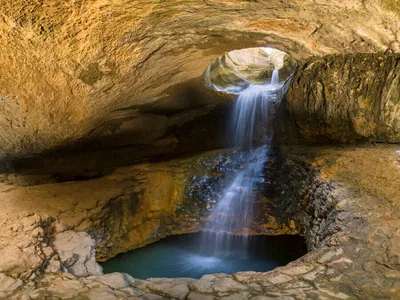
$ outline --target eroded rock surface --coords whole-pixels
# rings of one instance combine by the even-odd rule
[[[400,81],[398,75],[400,68],[400,55],[356,54],[358,55],[337,55],[314,59],[302,66],[295,75],[289,88],[285,103],[290,121],[294,123],[301,137],[313,142],[349,142],[364,141],[387,142],[395,143],[400,142]],[[288,131],[282,135],[287,138]]]
[[[296,66],[295,60],[286,53],[280,50],[264,47],[256,48],[243,49],[231,51],[215,60],[207,69],[204,75],[205,86],[213,90],[234,93],[238,93],[252,84],[259,84],[271,81],[273,71],[278,70],[280,79],[284,81],[292,74]]]
[[[183,1],[178,0],[130,1],[132,0],[77,2],[59,0],[1,1],[0,33],[1,37],[0,116],[1,156],[17,156],[30,155],[69,144],[95,133],[97,138],[107,135],[110,127],[124,132],[129,129],[136,133],[147,121],[158,127],[154,132],[147,131],[147,135],[158,136],[164,129],[165,116],[144,116],[138,111],[147,104],[169,103],[169,107],[180,106],[182,98],[172,89],[180,84],[189,88],[191,80],[197,80],[194,86],[201,86],[201,76],[210,62],[227,51],[258,46],[271,46],[287,52],[297,60],[304,61],[311,57],[335,53],[400,52],[399,35],[399,11],[397,3],[389,0],[316,1],[312,0],[230,1]]]

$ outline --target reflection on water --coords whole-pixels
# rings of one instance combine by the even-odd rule
[[[235,236],[231,238],[232,243],[230,249],[218,254],[218,256],[213,255],[213,245],[210,246],[209,252],[207,252],[208,245],[198,245],[201,241],[199,234],[189,234],[170,237],[140,249],[135,250],[118,256],[102,264],[105,273],[120,272],[127,273],[136,278],[143,279],[154,277],[183,277],[200,278],[202,275],[212,273],[234,273],[240,271],[268,271],[278,266],[284,265],[298,258],[306,253],[306,247],[303,238],[298,236],[278,236],[274,237],[258,236],[254,236],[246,239],[248,242],[248,249],[243,249],[243,244],[242,237]]]

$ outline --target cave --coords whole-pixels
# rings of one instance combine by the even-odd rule
[[[124,0],[106,1],[17,0],[0,2],[0,208],[0,299],[185,299],[189,300],[338,299],[400,299],[400,219],[400,76],[400,7],[398,1],[229,1],[140,1]]]
[[[228,143],[224,145],[227,150],[219,153],[218,158],[211,154],[214,166],[205,166],[185,182],[186,198],[180,206],[198,206],[188,213],[193,221],[189,226],[193,231],[197,224],[199,233],[168,237],[156,243],[107,260],[102,265],[104,273],[125,272],[136,278],[144,279],[156,277],[186,277],[199,279],[204,275],[212,273],[236,273],[240,271],[268,271],[298,258],[306,253],[306,244],[301,236],[302,232],[286,231],[289,235],[281,236],[282,231],[264,230],[271,224],[271,220],[277,218],[274,207],[278,204],[276,187],[277,151],[271,143],[273,136],[273,111],[281,99],[283,85],[289,81],[296,65],[295,61],[286,53],[269,47],[262,47],[230,51],[217,59],[208,66],[204,74],[204,83],[206,87],[217,92],[223,92],[237,97],[227,118],[228,122],[224,136],[228,136]],[[225,140],[222,135],[219,140]],[[159,229],[160,233],[166,229]]]

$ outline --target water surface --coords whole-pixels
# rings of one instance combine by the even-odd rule
[[[144,279],[152,277],[183,277],[200,278],[203,274],[218,273],[226,273],[230,274],[241,271],[260,271],[264,272],[286,264],[300,257],[307,252],[303,237],[297,236],[278,236],[274,237],[258,236],[247,238],[245,243],[238,237],[231,238],[230,249],[215,256],[212,245],[210,250],[206,245],[199,245],[202,240],[199,234],[188,234],[169,237],[148,246],[122,254],[102,264],[105,273],[120,272],[128,273],[135,278]],[[247,244],[247,248],[243,249],[243,244]]]

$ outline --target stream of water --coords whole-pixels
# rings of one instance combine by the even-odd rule
[[[251,85],[240,93],[235,104],[231,119],[231,124],[228,132],[233,146],[248,153],[240,169],[232,179],[213,208],[200,233],[163,239],[159,242],[116,257],[103,264],[105,272],[121,271],[126,272],[137,278],[158,277],[187,277],[198,278],[207,273],[231,273],[248,270],[257,271],[266,271],[287,263],[305,253],[305,247],[304,240],[299,237],[272,237],[250,236],[254,205],[257,200],[253,192],[257,186],[262,186],[264,182],[263,172],[268,158],[270,135],[268,123],[269,109],[271,102],[277,101],[280,88],[279,75],[278,71],[274,71],[270,83],[259,85]]]
[[[203,232],[202,245],[208,245],[204,248],[207,255],[222,256],[230,253],[230,249],[240,247],[244,250],[248,249],[247,238],[249,236],[250,224],[252,220],[254,199],[255,195],[252,192],[258,184],[264,183],[263,172],[264,165],[267,159],[268,145],[270,137],[267,131],[268,127],[268,109],[271,103],[277,100],[277,92],[281,87],[279,80],[279,73],[276,69],[272,75],[272,79],[270,83],[259,85],[251,85],[240,93],[236,102],[231,121],[230,132],[233,146],[243,149],[251,149],[255,147],[257,135],[260,137],[257,148],[249,154],[247,161],[244,162],[242,169],[236,176],[231,184],[224,192],[222,198],[218,200],[209,217],[210,221],[203,225]],[[241,240],[242,245],[237,245],[237,240],[234,236],[239,234],[243,236]]]

